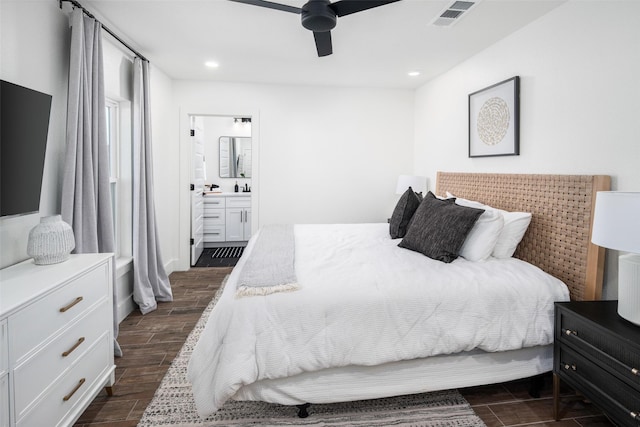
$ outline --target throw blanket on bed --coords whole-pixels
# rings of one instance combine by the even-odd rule
[[[266,298],[235,298],[236,285],[256,243],[253,237],[229,278],[224,291],[212,312],[190,359],[188,374],[199,414],[205,416],[216,411],[242,387],[260,380],[290,377],[298,374],[354,365],[373,366],[391,362],[475,350],[495,352],[553,343],[554,301],[569,300],[568,289],[563,283],[534,266],[514,258],[471,262],[461,258],[446,264],[398,247],[398,240],[389,239],[388,224],[294,225],[296,277],[305,285],[295,292],[276,293]]]
[[[236,297],[266,295],[278,292],[287,292],[299,289],[294,268],[295,245],[292,225],[270,225],[261,228],[250,256],[247,260],[241,273],[238,281]]]

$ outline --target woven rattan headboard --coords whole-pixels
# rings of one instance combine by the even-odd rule
[[[601,298],[604,264],[604,249],[591,243],[590,235],[596,191],[610,190],[610,177],[601,175],[547,175],[460,173],[438,172],[435,192],[442,197],[447,191],[459,197],[475,200],[502,210],[532,212],[532,221],[514,256],[535,265],[564,282],[569,288],[572,300],[592,300]]]

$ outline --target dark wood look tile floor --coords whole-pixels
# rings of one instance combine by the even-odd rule
[[[159,303],[158,310],[143,316],[137,311],[131,314],[121,323],[118,340],[125,356],[116,359],[116,380],[113,396],[108,397],[103,390],[76,422],[75,427],[135,427],[173,359],[181,348],[184,341],[219,287],[224,277],[231,272],[232,267],[218,268],[194,268],[186,272],[177,272],[170,275],[174,297],[173,303]],[[595,406],[584,402],[568,389],[563,390],[564,397],[561,404],[562,421],[554,422],[552,417],[551,376],[547,374],[544,388],[539,399],[533,399],[528,394],[529,381],[519,381],[495,385],[469,388],[460,390],[478,414],[489,427],[506,426],[547,426],[570,427],[583,426],[596,427],[612,425]]]
[[[194,268],[186,272],[174,272],[170,276],[174,301],[169,303],[159,303],[156,311],[143,315],[138,310],[131,313],[120,325],[118,341],[123,351],[123,357],[115,359],[116,366],[116,382],[113,388],[113,396],[108,397],[105,391],[101,392],[78,420],[74,426],[127,427],[136,426],[171,363],[204,310],[215,294],[225,276],[231,272],[232,266],[222,268]]]
[[[472,406],[477,415],[483,420],[488,427],[509,426],[531,426],[542,427],[546,426],[569,427],[587,426],[592,427],[602,427],[615,426],[602,413],[596,406],[588,402],[566,386],[561,386],[560,416],[562,420],[556,422],[553,418],[553,408],[552,375],[549,373],[544,376],[544,386],[540,393],[540,398],[532,398],[529,394],[530,380],[522,380],[492,385],[467,388],[458,390]]]

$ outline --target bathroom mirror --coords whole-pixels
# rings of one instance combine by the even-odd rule
[[[219,138],[219,176],[222,178],[251,178],[251,167],[252,163],[251,158],[251,137],[234,137],[224,136]]]

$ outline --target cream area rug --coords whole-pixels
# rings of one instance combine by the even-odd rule
[[[382,426],[431,427],[481,427],[486,425],[473,411],[468,402],[455,390],[402,396],[389,398],[330,404],[314,404],[308,409],[309,417],[304,419],[297,417],[297,407],[258,402],[228,401],[218,412],[206,419],[201,419],[197,414],[190,384],[185,377],[190,356],[204,326],[224,287],[224,283],[204,312],[171,365],[139,422],[138,427],[159,427],[270,426]]]

